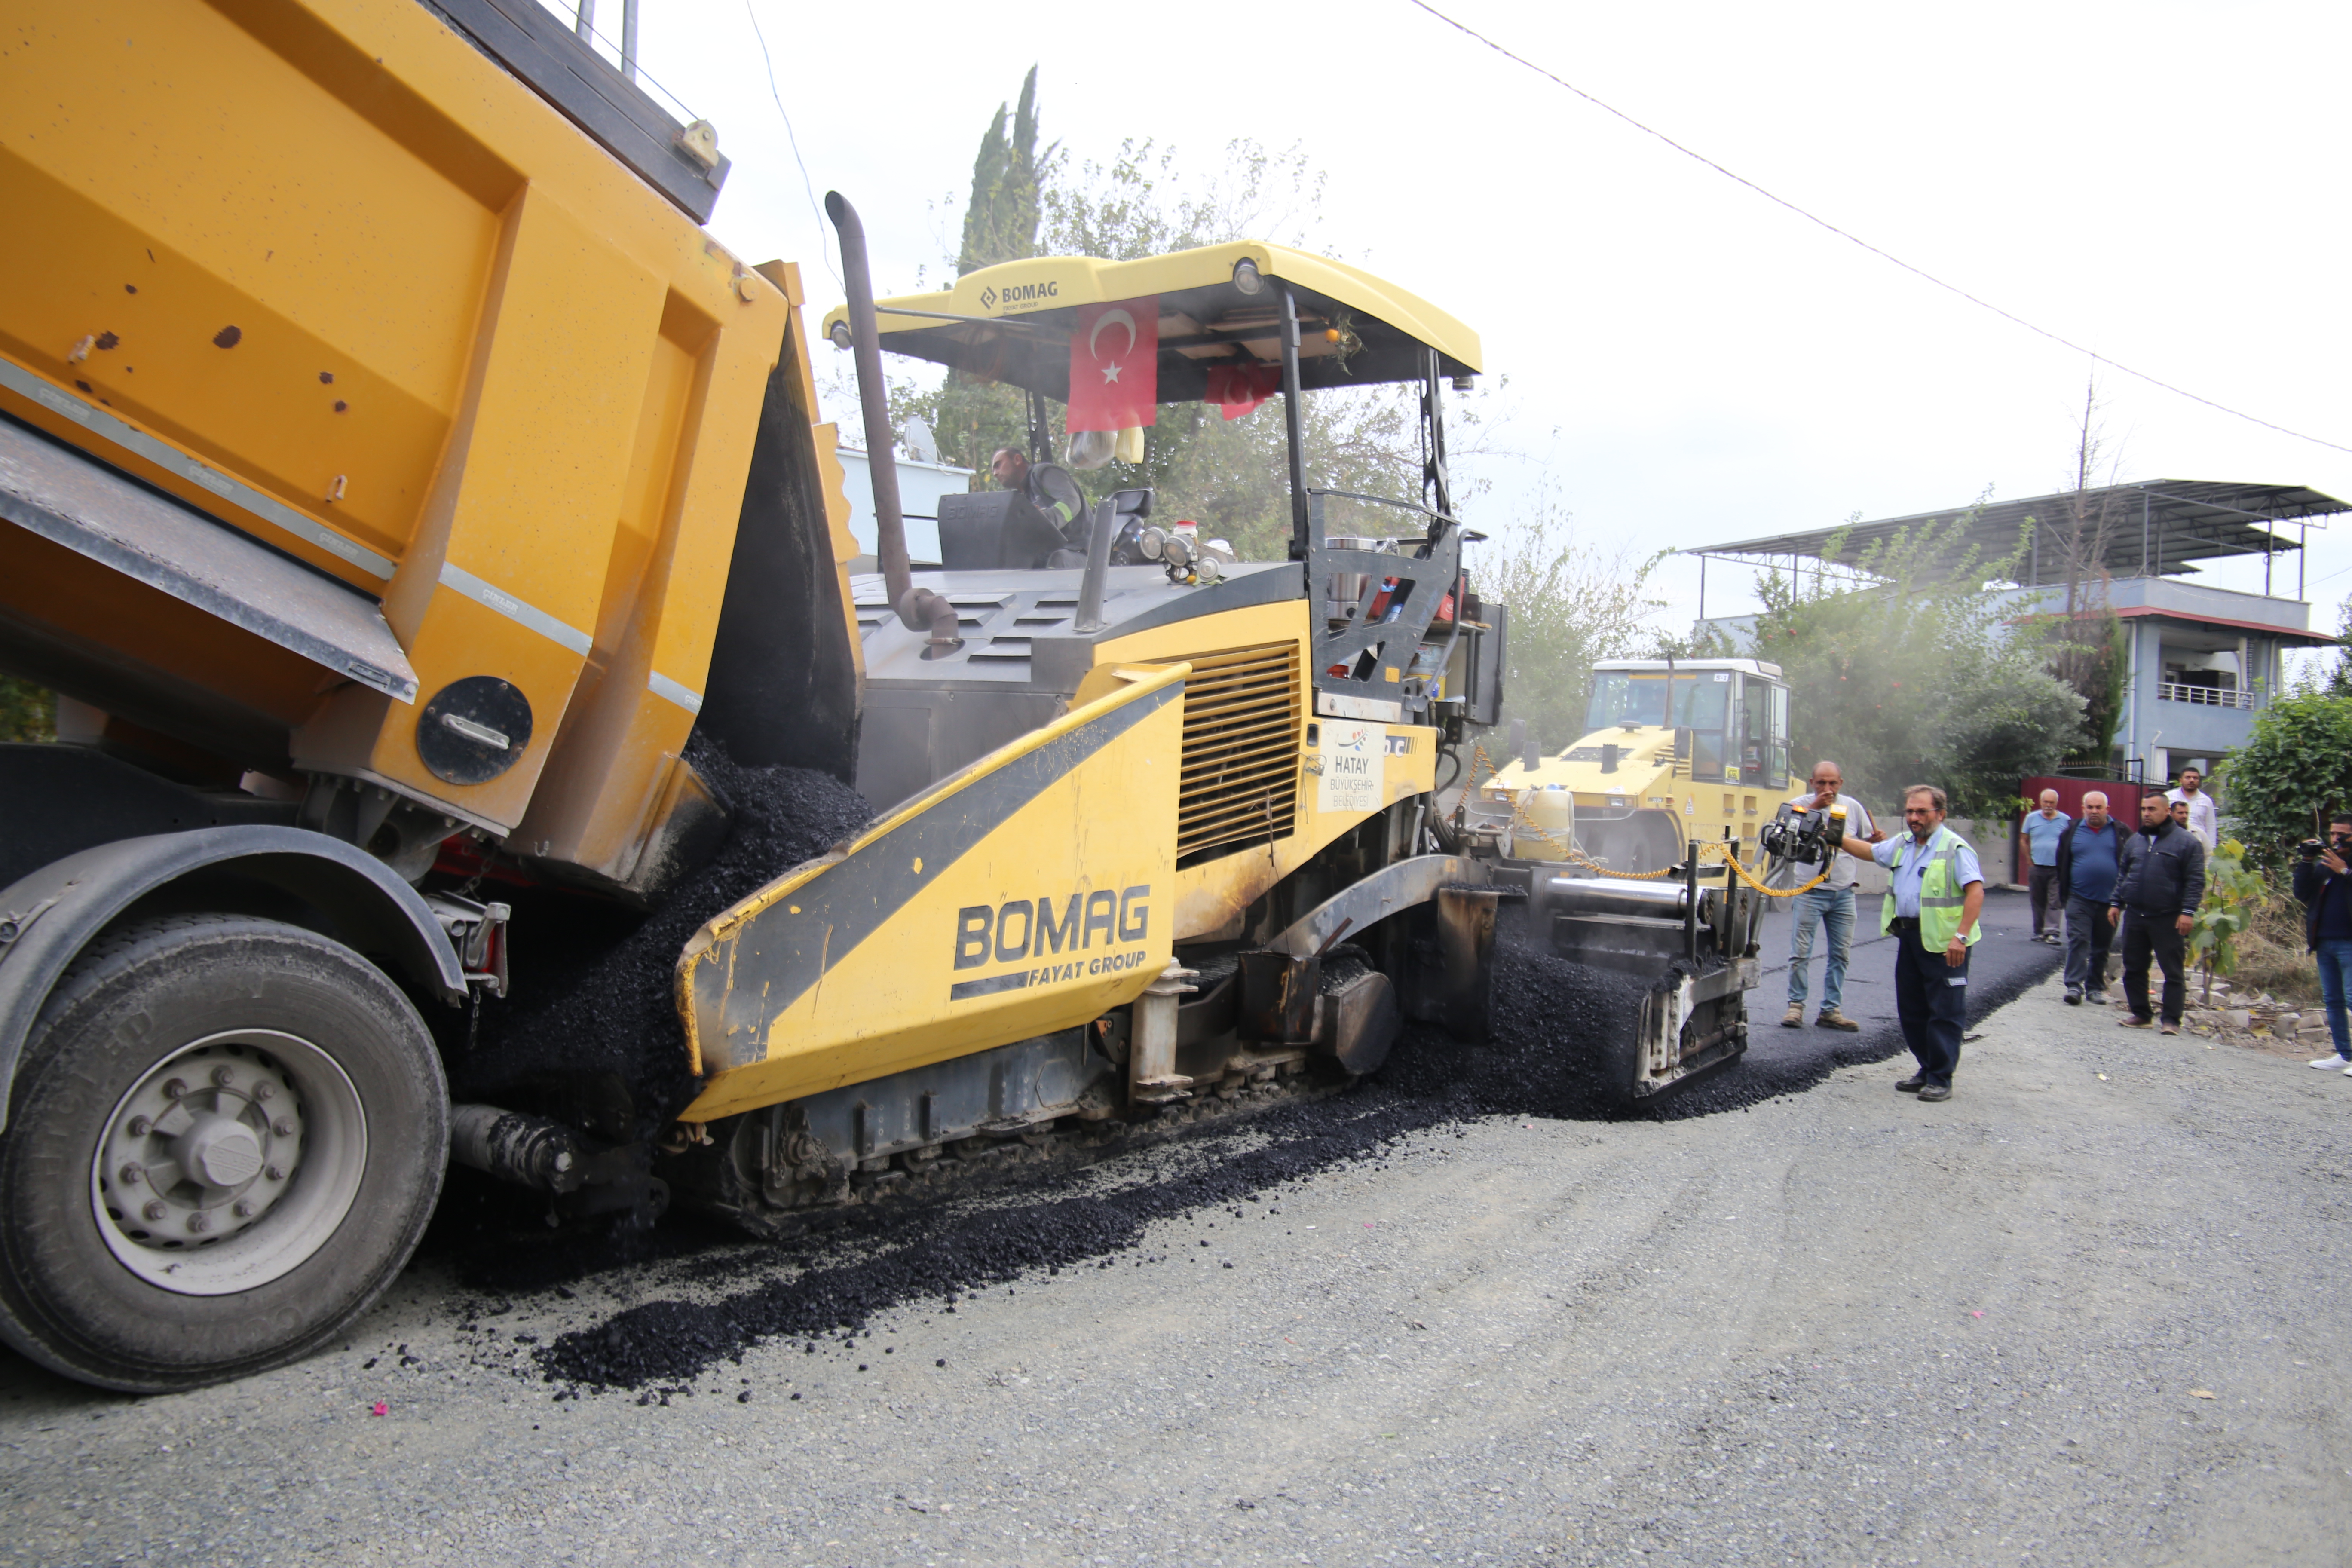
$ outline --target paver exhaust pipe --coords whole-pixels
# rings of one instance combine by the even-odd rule
[[[835,191],[825,197],[826,212],[838,229],[852,344],[877,520],[877,552],[889,603],[909,629],[928,629],[933,650],[950,649],[959,644],[957,613],[950,600],[929,589],[913,588],[895,459],[895,437],[888,420],[886,385],[879,359],[877,321],[863,226],[853,206]]]

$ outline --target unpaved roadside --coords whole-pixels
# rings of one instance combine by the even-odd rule
[[[2336,1353],[2347,1268],[2345,1137],[2352,1082],[2257,1054],[2117,1030],[2108,1012],[2063,1007],[2047,982],[1982,1024],[1949,1104],[1925,1107],[1891,1091],[1898,1063],[1842,1068],[1806,1092],[1692,1120],[1602,1124],[1493,1118],[1417,1136],[1406,1152],[1152,1227],[1145,1247],[1093,1267],[885,1313],[854,1346],[763,1345],[662,1402],[614,1393],[562,1401],[517,1373],[535,1338],[593,1324],[632,1300],[703,1289],[686,1265],[606,1275],[495,1314],[455,1313],[446,1280],[411,1278],[343,1352],[228,1388],[147,1402],[102,1397],[0,1360],[0,1561],[878,1563],[1611,1562],[2307,1563],[2352,1561],[2347,1361]]]

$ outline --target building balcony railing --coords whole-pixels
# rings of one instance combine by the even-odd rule
[[[2165,682],[2158,686],[2158,700],[2202,705],[2250,710],[2254,707],[2253,694],[2250,691],[2197,685]]]

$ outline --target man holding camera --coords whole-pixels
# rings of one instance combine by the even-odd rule
[[[1791,900],[1793,922],[1787,1009],[1781,1021],[1783,1027],[1801,1027],[1809,989],[1809,968],[1817,925],[1828,937],[1821,1006],[1814,1021],[1817,1026],[1855,1033],[1860,1026],[1841,1012],[1842,990],[1850,958],[1859,868],[1833,854],[1827,860],[1821,883]],[[1857,799],[1843,793],[1842,768],[1835,762],[1821,761],[1811,773],[1810,793],[1789,803],[1801,812],[1843,806],[1845,835],[1867,839],[1874,829],[1870,815]]]
[[[2352,1035],[2347,1035],[2347,996],[2352,994],[2352,813],[2336,813],[2331,819],[2328,844],[2307,842],[2293,871],[2294,892],[2306,905],[2306,942],[2316,956],[2334,1054],[2308,1065],[2352,1073]]]

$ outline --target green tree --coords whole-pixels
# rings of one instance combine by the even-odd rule
[[[2352,595],[2347,595],[2339,608],[2339,626],[2336,656],[2332,666],[2326,669],[2321,678],[2321,689],[2337,700],[2352,699]]]
[[[1582,736],[1590,669],[1600,659],[1645,655],[1655,634],[1649,623],[1664,603],[1653,595],[1650,580],[1661,556],[1636,562],[1579,543],[1571,536],[1568,515],[1553,504],[1542,504],[1532,518],[1474,555],[1469,569],[1480,599],[1509,607],[1504,720],[1522,719],[1545,752],[1558,752]]]
[[[2248,858],[2260,865],[2279,865],[2294,844],[2324,834],[2329,814],[2352,806],[2352,701],[2317,688],[2274,697],[2254,718],[2251,740],[2221,765],[2216,782],[2248,847]]]
[[[1034,64],[1024,79],[1016,107],[1010,111],[1001,103],[978,148],[956,269],[960,276],[995,263],[1035,255],[1041,197],[1041,180],[1057,162],[1058,143],[1038,151],[1037,68]]]
[[[2004,603],[1988,585],[2011,576],[2015,556],[1988,563],[1965,541],[1974,512],[1869,545],[1846,563],[1839,561],[1846,537],[1834,534],[1824,551],[1825,568],[1791,576],[1772,571],[1757,584],[1765,607],[1757,623],[1756,655],[1781,665],[1792,687],[1792,743],[1801,755],[1838,759],[1857,794],[1884,801],[1916,781],[1940,784],[1958,816],[2005,815],[2023,776],[2054,768],[2079,742],[2085,703],[2044,667],[2042,644],[2006,625]]]
[[[2065,616],[2036,616],[2034,624],[2046,638],[2046,657],[2051,672],[2084,700],[2080,742],[2066,759],[2074,763],[2104,767],[2110,763],[2116,736],[2125,711],[2130,658],[2128,634],[2119,616],[2103,603],[2096,608]]]
[[[1063,163],[1058,143],[1039,147],[1038,68],[1032,65],[1013,107],[1001,104],[981,136],[954,267],[958,277],[996,263],[1039,255],[1038,232],[1045,186]],[[989,455],[1002,447],[1025,447],[1028,440],[1028,403],[1023,391],[961,371],[950,371],[939,385],[924,390],[909,380],[892,384],[893,426],[903,430],[908,418],[919,415],[934,432],[948,459],[976,470],[984,485]]]
[[[2132,521],[2115,489],[2117,457],[2105,438],[2095,377],[2087,383],[2065,489],[2054,501],[2046,518],[2029,519],[2031,571],[2025,576],[2063,584],[2063,600],[2055,611],[2032,623],[2044,641],[2050,670],[2084,700],[2082,740],[2068,760],[2102,768],[2108,765],[2124,710],[2128,680],[2129,646],[2125,627],[2111,608],[2107,561],[2114,541]],[[2104,481],[2097,473],[2103,463],[2107,471]]]

